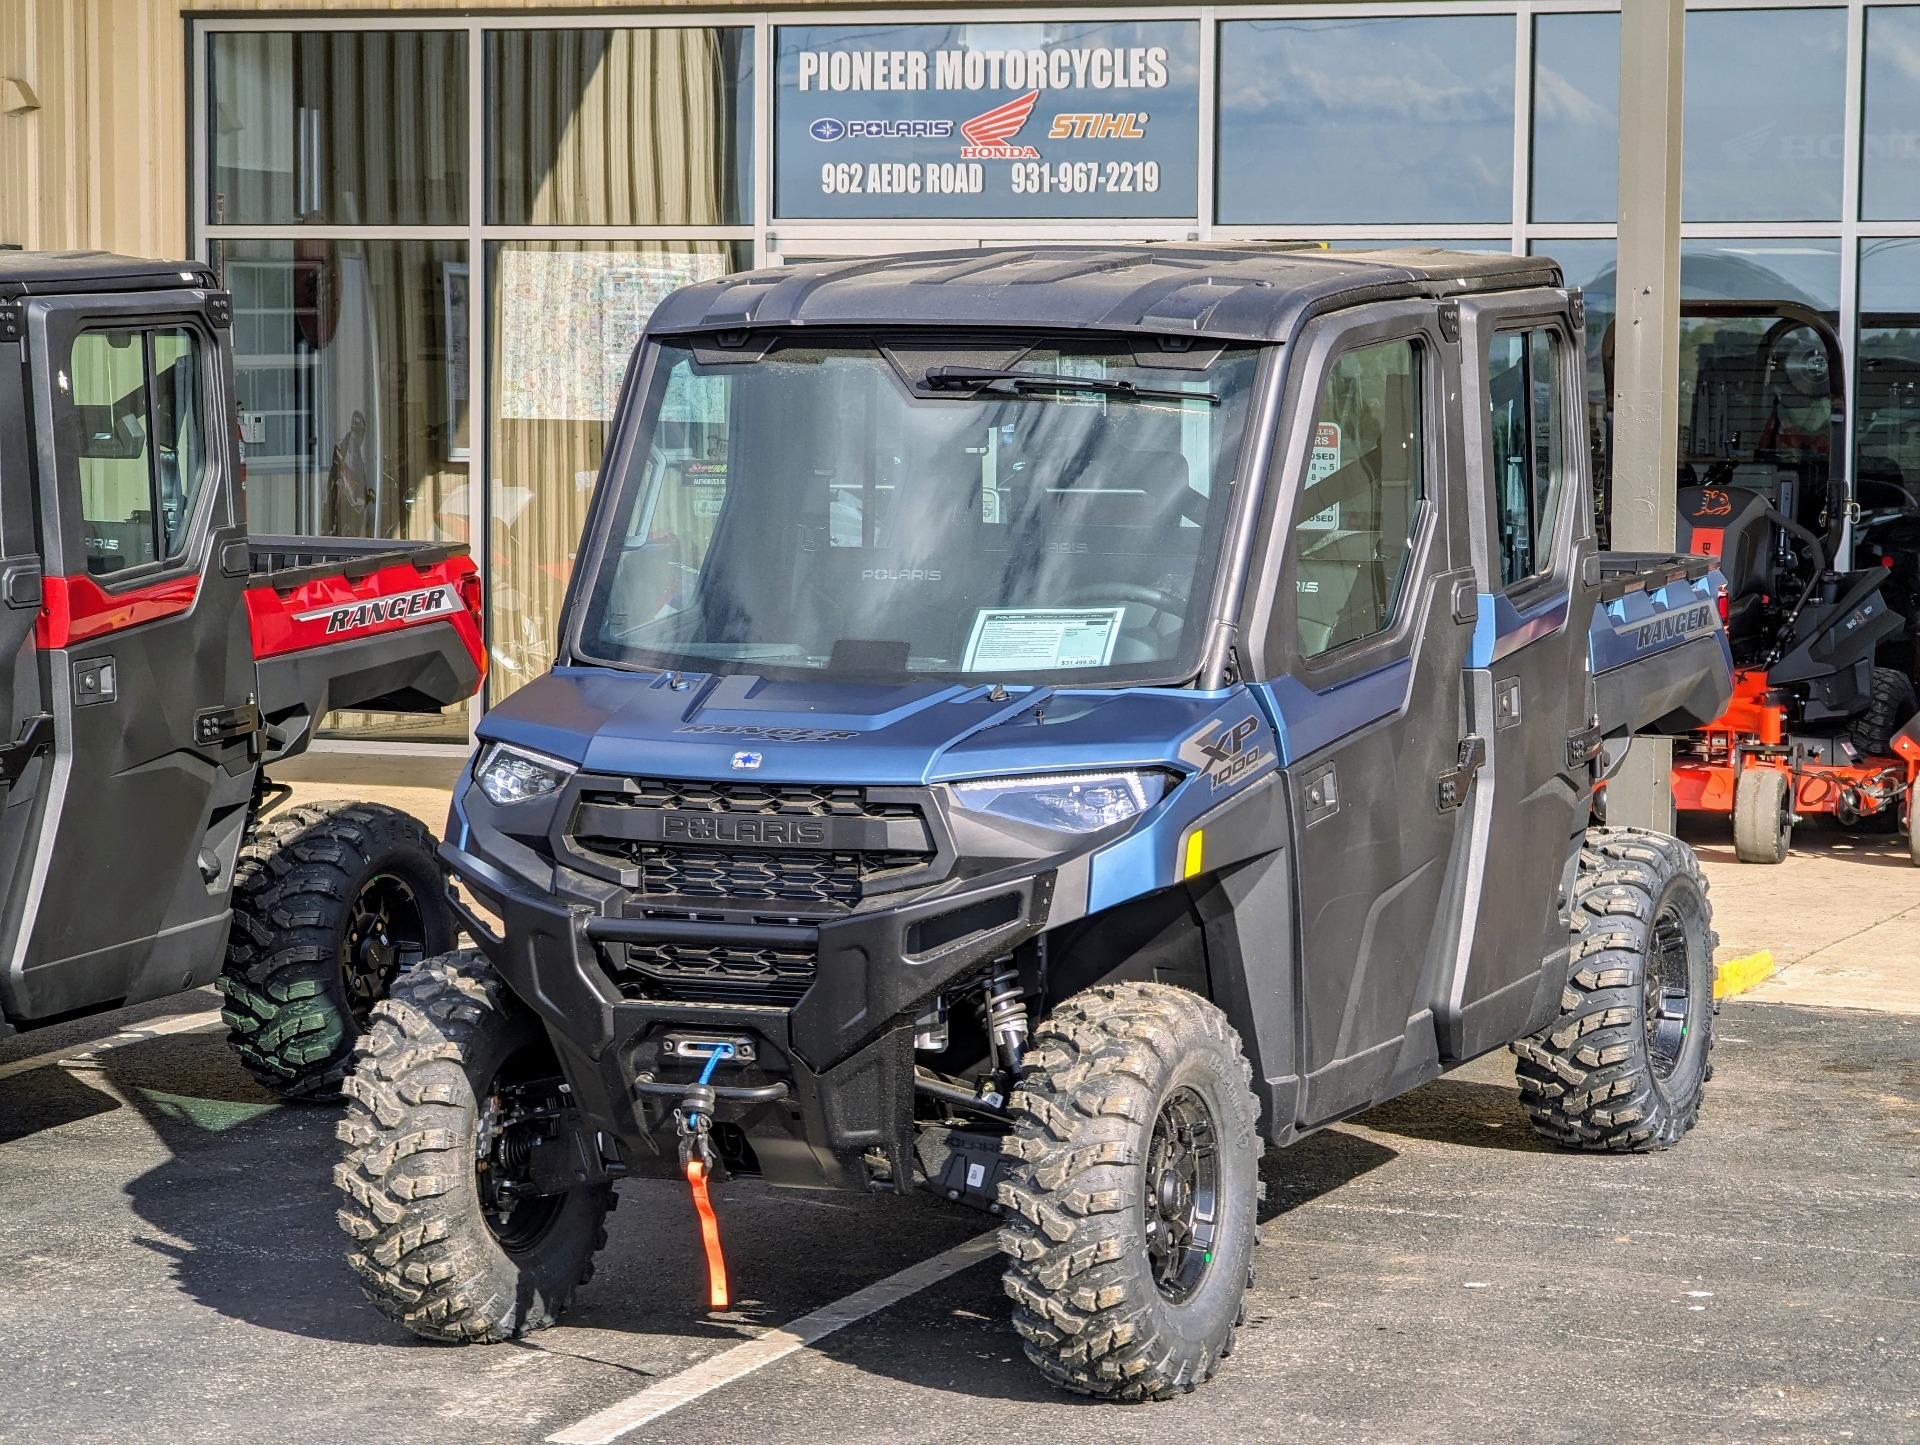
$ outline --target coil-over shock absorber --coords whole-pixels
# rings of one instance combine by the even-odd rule
[[[1021,988],[1018,968],[1009,954],[994,961],[984,989],[984,1008],[987,1031],[997,1052],[1011,1074],[1017,1078],[1023,1070],[1024,1053],[1029,1035],[1029,1019]]]

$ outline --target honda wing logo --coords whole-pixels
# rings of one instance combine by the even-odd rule
[[[1008,144],[1026,123],[1038,98],[1038,89],[962,123],[960,129],[966,142],[961,151],[962,159],[1038,159],[1040,153],[1033,147]]]

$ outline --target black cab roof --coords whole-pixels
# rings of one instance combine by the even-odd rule
[[[186,286],[211,289],[218,285],[213,271],[207,263],[194,261],[165,261],[127,257],[101,251],[37,252],[0,249],[0,298],[96,291],[166,290]]]
[[[669,334],[777,326],[996,326],[1202,336],[1228,340],[1282,341],[1311,314],[1363,302],[1410,296],[1452,296],[1561,284],[1559,267],[1548,258],[1462,253],[1431,249],[1332,252],[1302,245],[1251,242],[1007,247],[805,263],[751,271],[685,287],[662,302],[649,321],[650,332]]]

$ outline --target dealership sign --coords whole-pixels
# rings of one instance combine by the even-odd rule
[[[782,219],[945,218],[1186,217],[1197,211],[1198,25],[1190,21],[948,25],[784,26],[776,33],[775,210]]]

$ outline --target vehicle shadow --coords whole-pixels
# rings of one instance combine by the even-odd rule
[[[1487,1149],[1540,1153],[1555,1153],[1555,1146],[1535,1134],[1514,1087],[1442,1077],[1360,1115],[1350,1121],[1367,1129],[1407,1138]]]
[[[102,1055],[96,1064],[101,1081],[140,1113],[165,1147],[168,1158],[124,1185],[134,1212],[154,1233],[135,1242],[170,1260],[175,1282],[190,1298],[219,1313],[260,1327],[340,1342],[406,1344],[414,1338],[367,1308],[348,1270],[334,1216],[335,1107],[286,1104],[250,1081],[216,1033],[159,1038]]]
[[[0,1145],[14,1143],[44,1131],[117,1110],[120,1106],[114,1099],[84,1083],[54,1063],[0,1081]]]
[[[429,1348],[433,1345],[381,1316],[365,1299],[345,1259],[349,1245],[335,1223],[338,1105],[285,1104],[250,1081],[216,1034],[156,1039],[100,1057],[100,1081],[142,1114],[169,1157],[123,1186],[133,1210],[152,1232],[137,1243],[169,1259],[177,1287],[206,1308],[260,1328],[337,1342]],[[622,1184],[592,1281],[577,1296],[566,1325],[700,1350],[739,1342],[758,1327],[777,1325],[991,1228],[993,1220],[916,1195],[905,1200],[773,1190],[748,1179],[715,1187],[736,1303],[724,1316],[709,1315],[698,1221],[683,1182],[632,1180]],[[559,1354],[574,1351],[565,1328],[529,1341]],[[88,1089],[108,1109],[113,1101]]]

